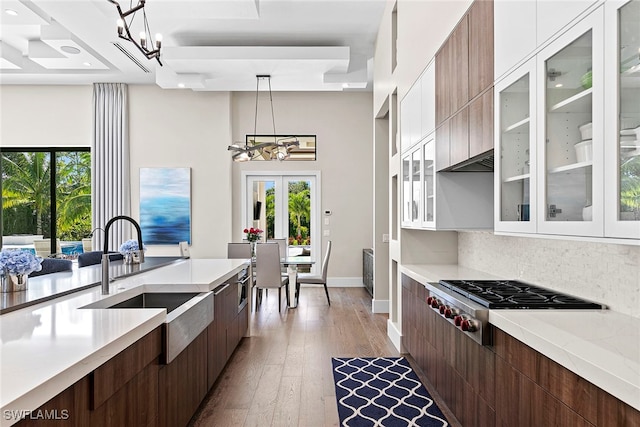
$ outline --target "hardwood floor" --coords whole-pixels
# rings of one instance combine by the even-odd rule
[[[399,356],[398,352],[387,337],[386,329],[387,315],[371,313],[371,298],[364,288],[330,288],[332,306],[328,306],[323,287],[306,287],[301,290],[300,302],[297,308],[278,313],[277,293],[273,292],[263,298],[262,305],[256,313],[251,313],[252,337],[243,339],[215,384],[192,419],[189,426],[227,426],[231,427],[270,426],[278,427],[287,426],[339,426],[331,364],[331,357],[356,357]],[[418,373],[424,383],[425,378]]]

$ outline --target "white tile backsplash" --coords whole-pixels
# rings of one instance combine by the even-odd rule
[[[458,232],[458,264],[467,267],[510,278],[514,278],[606,304],[610,309],[640,318],[640,246],[623,245],[549,239],[502,236],[497,236],[490,232]]]

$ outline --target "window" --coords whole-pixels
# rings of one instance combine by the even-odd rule
[[[0,166],[2,177],[2,225],[3,247],[15,247],[35,250],[33,240],[49,239],[50,252],[73,256],[82,252],[81,240],[91,234],[91,156],[89,148],[60,149],[52,148],[2,148]]]

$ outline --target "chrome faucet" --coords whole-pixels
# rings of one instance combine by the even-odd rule
[[[137,231],[138,249],[138,255],[141,263],[144,263],[144,254],[141,229],[138,223],[132,218],[128,216],[121,215],[112,218],[107,223],[104,229],[105,238],[104,239],[104,249],[102,259],[102,295],[106,295],[109,294],[109,260],[109,229],[114,222],[118,220],[126,220],[133,224]]]

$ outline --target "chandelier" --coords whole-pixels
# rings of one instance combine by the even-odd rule
[[[139,51],[148,59],[156,59],[161,67],[160,52],[162,40],[162,34],[155,34],[155,43],[152,37],[147,18],[144,8],[146,0],[138,0],[138,4],[127,11],[123,12],[118,2],[114,0],[108,0],[110,3],[115,4],[120,17],[117,22],[118,36],[123,39],[129,41],[134,44]],[[139,42],[131,35],[131,27],[137,14],[136,13],[141,10],[142,12],[142,29],[139,34]],[[127,21],[128,16],[132,17]],[[152,47],[151,51],[149,46]]]
[[[257,159],[266,160],[286,160],[290,155],[290,150],[294,147],[298,147],[300,143],[296,137],[279,136],[276,134],[272,95],[270,80],[271,75],[257,75],[255,116],[254,121],[254,134],[246,139],[245,143],[235,143],[229,146],[227,150],[232,151],[232,161],[241,162]],[[270,141],[258,141],[257,129],[258,109],[259,89],[261,80],[267,80],[272,122],[273,126],[273,134],[263,136]]]

